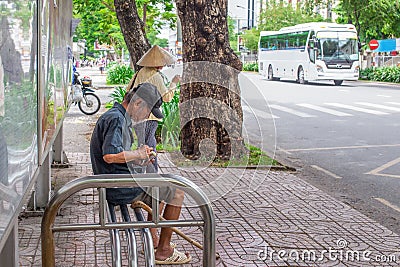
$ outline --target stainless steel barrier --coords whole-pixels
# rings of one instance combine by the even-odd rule
[[[140,230],[143,243],[145,260],[145,267],[155,267],[155,260],[154,256],[153,243],[150,232],[148,228],[142,228]],[[109,230],[112,249],[111,251],[112,255],[112,267],[121,267],[122,265],[121,249],[119,231],[118,229]],[[139,262],[138,262],[136,238],[133,229],[124,229],[127,238],[128,252],[128,267],[138,267]],[[102,207],[108,206],[105,211],[99,208],[100,214],[100,218],[103,217],[104,219],[104,214],[107,213],[108,221],[111,222],[115,221],[116,218],[115,209],[117,207],[109,203],[106,205],[99,205]],[[127,222],[131,222],[131,220],[127,205],[119,205],[123,221]],[[106,196],[106,188],[100,188],[99,193],[99,203],[107,203]],[[134,214],[138,221],[145,221],[142,210],[139,208],[134,208]]]
[[[203,267],[215,267],[216,261],[215,254],[215,225],[214,214],[210,203],[206,195],[199,187],[189,180],[179,176],[167,174],[139,174],[135,175],[94,175],[76,179],[66,184],[59,190],[54,195],[48,204],[43,216],[41,228],[42,260],[42,266],[47,267],[55,267],[55,257],[54,232],[71,231],[98,230],[129,229],[157,228],[162,227],[176,227],[203,226]],[[158,193],[157,187],[165,186],[167,184],[176,187],[182,190],[191,197],[198,204],[204,220],[190,220],[160,221],[156,208],[153,213],[153,221],[140,221],[130,222],[108,223],[105,220],[105,202],[100,199],[99,203],[100,207],[100,219],[99,223],[87,224],[71,224],[54,226],[55,217],[61,205],[72,195],[79,191],[90,188],[134,187],[140,186],[149,187],[154,187],[154,192]],[[118,242],[113,245],[118,245]],[[158,201],[153,199],[154,202]]]

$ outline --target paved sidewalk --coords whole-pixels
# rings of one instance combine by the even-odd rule
[[[218,266],[377,266],[400,266],[400,236],[394,233],[353,209],[290,173],[259,170],[205,168],[177,168],[170,160],[167,154],[160,154],[161,172],[177,174],[188,178],[202,187],[213,201],[213,206],[216,218],[217,251],[221,254]],[[87,231],[60,233],[55,234],[57,266],[111,266],[110,242],[108,232],[104,231]],[[58,189],[68,181],[91,174],[89,151],[89,140],[92,127],[98,116],[85,116],[73,107],[64,122],[65,150],[72,167],[67,169],[54,169],[52,173],[54,189]],[[57,218],[55,223],[98,222],[98,199],[97,190],[83,190],[66,202]],[[29,217],[20,219],[19,228],[20,266],[41,266],[40,229],[41,217]],[[180,251],[187,251],[194,257],[191,263],[184,266],[201,266],[202,252],[174,234],[173,239]],[[181,228],[186,234],[201,242],[202,234],[200,228]],[[187,207],[183,209],[182,218],[198,218],[199,209]]]

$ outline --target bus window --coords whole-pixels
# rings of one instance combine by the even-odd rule
[[[322,53],[322,58],[326,58],[328,60],[340,60],[344,61],[349,62],[353,60],[358,60],[358,43],[356,34],[351,32],[318,32],[317,36],[320,42]]]

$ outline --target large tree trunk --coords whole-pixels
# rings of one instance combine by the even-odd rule
[[[124,38],[126,45],[127,45],[134,68],[137,71],[140,67],[136,64],[143,55],[150,49],[150,45],[144,31],[144,24],[139,17],[138,14],[135,0],[127,1],[129,0],[114,0],[114,2],[116,13]]]
[[[208,1],[204,0],[176,0],[179,16],[182,23],[184,71],[180,97],[181,133],[181,151],[187,158],[196,159],[203,155],[210,156],[210,153],[224,159],[241,156],[245,149],[243,144],[242,129],[243,116],[242,112],[240,90],[238,82],[238,75],[242,68],[242,63],[234,53],[229,44],[227,18],[227,0]]]

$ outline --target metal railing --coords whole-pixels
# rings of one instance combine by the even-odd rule
[[[377,56],[373,57],[373,63],[375,67],[380,67],[389,66],[393,67],[396,66],[400,66],[400,56],[387,56],[381,55],[383,56]]]
[[[54,232],[71,231],[100,230],[127,229],[159,228],[160,227],[182,227],[203,226],[203,266],[210,267],[215,267],[216,261],[215,254],[215,223],[214,214],[211,205],[206,195],[199,187],[189,180],[179,176],[167,174],[149,174],[123,175],[94,175],[76,179],[66,184],[56,192],[50,201],[44,213],[41,226],[42,266],[47,267],[55,267],[55,255]],[[72,195],[79,191],[90,188],[136,187],[138,186],[147,187],[153,187],[153,221],[119,222],[106,222],[106,202],[100,199],[100,217],[98,223],[74,224],[67,224],[54,226],[54,222],[58,211],[61,205]],[[161,221],[159,217],[158,206],[158,188],[167,185],[181,189],[192,198],[198,205],[202,214],[202,220],[175,220]]]
[[[141,235],[143,243],[143,250],[145,258],[145,267],[154,267],[155,259],[151,234],[148,228],[141,228]],[[112,265],[114,267],[121,267],[122,265],[121,240],[118,229],[109,229],[111,243]],[[99,209],[100,213],[100,220],[104,222],[104,217],[106,213],[109,222],[116,222],[115,206],[107,202],[106,197],[106,188],[100,188],[99,193],[99,205],[105,209]],[[137,245],[136,238],[133,229],[125,229],[128,248],[128,267],[138,267]],[[121,210],[122,219],[126,222],[131,222],[131,220],[127,205],[119,205]],[[137,207],[133,209],[137,221],[145,221],[141,208]],[[108,203],[108,209],[106,203]]]

